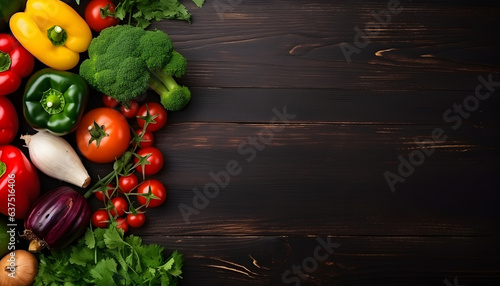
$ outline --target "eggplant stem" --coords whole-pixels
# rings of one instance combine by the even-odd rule
[[[30,243],[28,249],[29,251],[33,253],[37,253],[44,249],[46,245],[45,242],[34,239],[35,240],[30,241]]]

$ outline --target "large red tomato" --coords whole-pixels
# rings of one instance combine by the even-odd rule
[[[131,137],[130,134],[130,128],[126,119],[121,113],[114,109],[107,107],[102,107],[91,110],[84,115],[76,132],[76,139],[78,147],[83,156],[92,161],[98,163],[110,163],[117,159],[128,149]]]

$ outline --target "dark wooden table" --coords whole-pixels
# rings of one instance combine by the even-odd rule
[[[176,249],[185,255],[183,286],[201,285],[500,285],[499,211],[500,113],[500,63],[499,50],[500,4],[496,1],[426,1],[228,0],[209,0],[201,10],[190,1],[183,1],[193,15],[193,22],[165,21],[151,26],[171,34],[177,50],[189,59],[189,71],[180,81],[192,88],[193,100],[183,112],[170,113],[168,126],[157,134],[157,145],[166,155],[166,167],[157,177],[169,187],[168,201],[162,208],[151,210],[146,225],[132,233],[142,236],[145,242],[162,244],[169,252]],[[84,161],[94,178],[109,168]]]

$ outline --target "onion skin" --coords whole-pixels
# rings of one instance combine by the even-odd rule
[[[29,251],[34,252],[38,252],[45,247],[51,250],[61,249],[69,245],[83,234],[89,225],[91,214],[91,210],[87,201],[81,194],[69,187],[65,186],[54,189],[42,196],[34,205],[28,217],[25,221],[25,230],[23,236],[30,241]]]
[[[34,255],[27,251],[23,250],[16,250],[10,253],[9,253],[3,257],[0,261],[0,286],[19,286],[32,285],[36,277],[38,270],[38,262]]]

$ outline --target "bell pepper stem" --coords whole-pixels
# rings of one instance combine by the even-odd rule
[[[1,161],[0,162],[0,177],[1,177],[5,174],[7,167],[5,163]]]
[[[44,92],[42,98],[40,102],[42,106],[46,112],[52,115],[60,113],[64,110],[65,104],[66,104],[64,96],[60,91],[50,88],[50,89]]]
[[[11,59],[8,53],[7,53],[0,51],[0,72],[3,72],[9,70],[11,65]]]
[[[52,43],[53,45],[58,46],[64,45],[67,39],[67,34],[65,30],[61,27],[57,25],[54,26],[47,30],[47,36]]]

